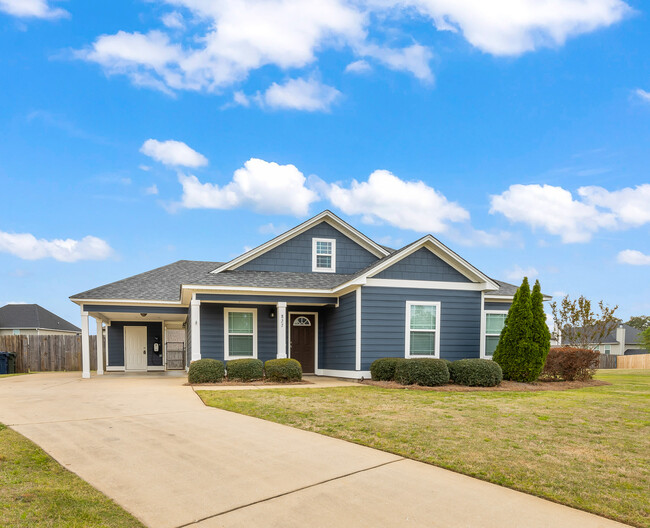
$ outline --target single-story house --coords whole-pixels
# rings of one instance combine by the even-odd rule
[[[81,329],[37,304],[8,304],[0,308],[0,336],[7,335],[81,335]]]
[[[71,300],[80,306],[85,347],[84,377],[90,376],[87,339],[89,316],[97,320],[98,328],[107,327],[107,371],[151,371],[169,369],[169,332],[185,329],[183,368],[202,358],[225,360],[254,357],[263,360],[290,357],[299,360],[305,373],[353,378],[368,377],[371,363],[380,357],[491,358],[517,286],[492,279],[429,234],[397,251],[379,244],[327,210],[294,228],[227,262],[181,261],[71,296]],[[101,339],[98,354],[103,355]]]

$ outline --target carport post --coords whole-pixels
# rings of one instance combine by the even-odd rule
[[[97,327],[97,375],[104,375],[103,364],[103,323],[101,319],[96,319]]]
[[[82,343],[82,378],[90,378],[90,363],[89,328],[89,319],[88,312],[84,312],[83,307],[81,309],[81,318],[82,337],[81,335]]]

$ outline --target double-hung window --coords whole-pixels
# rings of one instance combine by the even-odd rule
[[[405,357],[439,357],[440,329],[440,302],[424,302],[406,301],[406,330],[405,343],[406,341]]]
[[[224,343],[225,359],[248,358],[257,358],[257,310],[248,308],[224,308]]]
[[[487,311],[485,314],[485,357],[491,358],[493,355],[499,342],[500,336],[505,324],[505,320],[507,316],[508,311]]]
[[[334,273],[336,270],[336,239],[328,239],[314,238],[312,241],[312,271],[317,272],[330,272]]]
[[[607,344],[605,345],[604,346],[604,354],[609,355],[611,354],[611,345]]]

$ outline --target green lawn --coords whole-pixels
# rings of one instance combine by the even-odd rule
[[[366,386],[320,389],[286,389],[246,391],[196,391],[205,403],[212,406],[328,435],[436,465],[638,526],[650,528],[650,371],[604,371],[597,376],[613,385],[565,391],[526,392],[441,392],[394,390]]]
[[[15,528],[52,527],[60,528],[105,527],[144,527],[141,523],[108,498],[80,478],[65,469],[33,443],[0,423],[0,525],[4,528]]]

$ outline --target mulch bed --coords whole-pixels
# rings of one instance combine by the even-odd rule
[[[406,386],[394,382],[363,380],[361,384],[391,389],[419,390],[424,391],[461,392],[488,391],[511,391],[524,392],[547,391],[559,391],[589,387],[611,385],[611,383],[599,380],[579,381],[540,381],[532,383],[522,383],[510,381],[503,381],[499,386],[493,387],[471,387],[452,384],[441,386],[429,387],[414,385]]]
[[[273,385],[281,386],[290,385],[302,385],[313,384],[313,382],[308,381],[304,380],[295,382],[280,382],[264,380],[256,380],[248,382],[236,381],[230,381],[224,380],[223,382],[213,383],[206,383],[196,384],[186,383],[183,385],[196,387],[205,386],[250,386]]]

